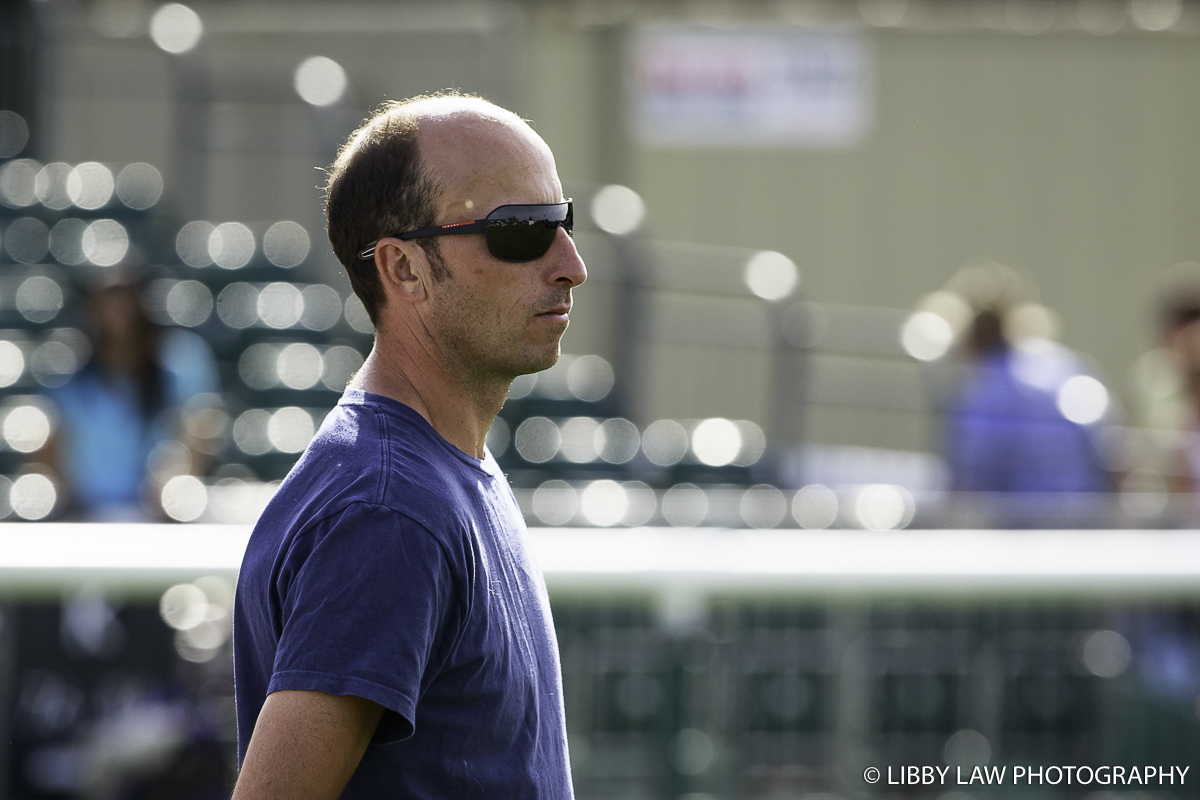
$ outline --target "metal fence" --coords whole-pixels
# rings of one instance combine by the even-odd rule
[[[761,531],[722,529],[538,529],[530,537],[546,575],[559,639],[575,789],[579,798],[768,798],[866,794],[1082,796],[1095,791],[1150,791],[1162,796],[1196,796],[1191,761],[1200,750],[1196,702],[1200,689],[1200,534],[1183,531]],[[9,746],[3,753],[8,798],[174,795],[179,798],[224,796],[233,780],[232,682],[228,629],[230,593],[248,531],[241,526],[0,525],[0,582],[4,595],[0,676]]]

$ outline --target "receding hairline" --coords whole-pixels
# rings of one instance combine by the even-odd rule
[[[450,122],[484,124],[490,123],[530,133],[534,139],[543,141],[528,121],[511,111],[482,98],[468,95],[440,95],[434,94],[384,104],[344,143],[332,165],[332,172],[344,166],[368,143],[396,125],[413,131],[419,152],[423,126]]]
[[[480,98],[451,96],[447,97],[435,96],[414,101],[405,105],[405,120],[413,126],[421,173],[437,188],[438,204],[452,202],[452,195],[471,187],[476,177],[473,168],[458,163],[464,152],[486,152],[497,146],[510,153],[522,152],[533,157],[546,156],[553,164],[553,155],[548,145],[528,122],[515,113]]]
[[[513,112],[482,99],[467,97],[433,97],[419,100],[411,104],[408,119],[416,130],[416,142],[423,170],[431,177],[438,172],[437,165],[429,160],[428,136],[437,137],[444,132],[453,131],[460,136],[490,138],[497,133],[504,132],[512,135],[508,139],[523,149],[550,152],[550,148],[529,122]]]
[[[415,99],[404,103],[396,108],[420,127],[421,123],[477,120],[481,122],[493,121],[504,125],[533,130],[528,122],[515,113],[482,98],[466,96],[429,96]]]

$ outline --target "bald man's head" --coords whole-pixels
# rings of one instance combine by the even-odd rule
[[[447,187],[459,187],[470,177],[473,158],[497,157],[494,143],[489,151],[482,143],[511,140],[513,147],[533,152],[546,145],[519,116],[481,98],[456,94],[423,95],[382,106],[370,119],[349,137],[329,170],[326,191],[327,232],[335,253],[349,274],[351,283],[374,323],[386,299],[373,261],[357,259],[358,252],[383,237],[434,225],[442,208],[440,204]],[[436,280],[447,276],[436,237],[418,240],[427,253]],[[503,129],[514,135],[499,138],[493,134]]]

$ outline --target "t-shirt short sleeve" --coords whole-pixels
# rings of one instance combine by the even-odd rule
[[[382,705],[386,711],[373,740],[377,742],[397,741],[411,736],[416,726],[415,707],[422,690],[444,661],[460,626],[454,579],[443,547],[429,531],[394,510],[367,503],[357,503],[300,535],[289,550],[277,575],[278,610],[282,629],[268,690],[316,690],[331,694],[359,696]]]

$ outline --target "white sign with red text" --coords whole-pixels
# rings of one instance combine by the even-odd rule
[[[854,147],[867,136],[874,117],[874,59],[868,38],[850,29],[657,26],[646,28],[634,38],[630,79],[633,127],[639,138],[648,144],[674,146],[719,146]]]

